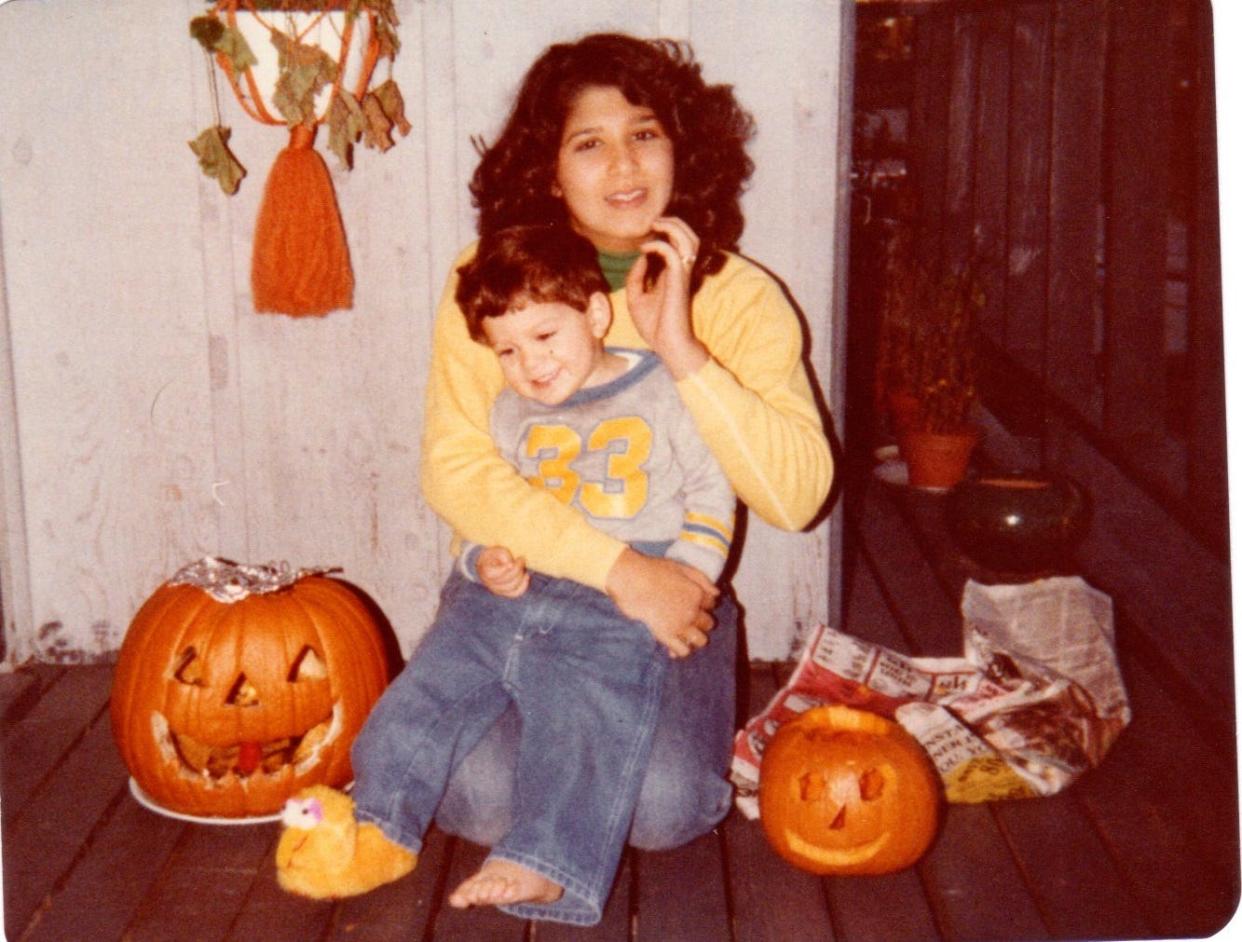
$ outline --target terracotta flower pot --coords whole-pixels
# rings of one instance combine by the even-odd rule
[[[979,438],[978,428],[971,427],[954,433],[938,433],[919,430],[907,432],[901,439],[900,448],[907,465],[910,486],[935,489],[948,489],[959,483],[965,476],[973,450]]]

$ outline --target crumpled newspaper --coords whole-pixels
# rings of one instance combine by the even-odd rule
[[[758,817],[757,790],[763,748],[782,723],[816,705],[840,703],[894,718],[924,746],[941,777],[948,801],[966,803],[1055,794],[1101,760],[1130,719],[1128,700],[1116,658],[1111,599],[1077,577],[1056,577],[1019,585],[984,585],[968,580],[962,595],[963,657],[912,658],[821,625],[814,630],[788,683],[736,736],[731,776],[737,788],[737,807],[749,818]]]

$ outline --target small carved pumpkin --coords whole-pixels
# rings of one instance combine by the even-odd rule
[[[391,676],[389,660],[374,615],[351,587],[316,570],[241,566],[210,558],[188,565],[154,592],[134,617],[122,646],[112,689],[111,719],[118,750],[138,785],[157,804],[169,810],[201,816],[246,817],[277,813],[291,794],[311,784],[345,785],[352,777],[348,751],[353,739]]]
[[[939,781],[922,746],[899,725],[880,716],[843,706],[834,705],[814,708],[782,726],[765,748],[760,771],[759,803],[762,826],[772,847],[792,864],[814,873],[838,875],[879,874],[900,870],[915,863],[929,847],[938,825]]]

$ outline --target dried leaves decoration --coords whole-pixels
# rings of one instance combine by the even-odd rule
[[[327,120],[329,131],[328,147],[338,158],[344,167],[352,167],[352,146],[363,132],[367,119],[356,97],[343,89],[332,101]]]
[[[312,125],[315,120],[315,96],[335,80],[338,68],[335,60],[317,46],[301,43],[277,30],[271,30],[271,40],[278,52],[279,73],[272,101],[291,128],[301,124]]]
[[[239,73],[245,69],[255,65],[258,61],[242,35],[237,29],[229,27],[212,12],[190,20],[190,34],[207,52],[220,54],[228,60],[234,73]]]
[[[396,82],[390,79],[365,95],[361,102],[350,93],[342,89],[333,102],[327,120],[329,127],[329,148],[340,160],[343,166],[352,168],[352,146],[361,138],[366,146],[385,152],[393,146],[392,132],[394,128],[404,137],[412,128],[404,113],[404,101]]]
[[[226,195],[233,195],[239,188],[241,180],[246,174],[245,168],[238,162],[227,146],[231,132],[229,128],[216,125],[206,129],[193,141],[189,145],[198,158],[199,165],[205,175],[216,180]]]
[[[198,158],[199,165],[205,175],[217,181],[222,191],[227,195],[236,194],[246,170],[227,146],[232,130],[220,124],[216,104],[217,119],[214,125],[204,130],[189,146]],[[192,18],[190,25],[190,34],[208,54],[217,53],[225,57],[236,72],[258,62],[240,32],[227,26],[213,14]],[[213,77],[213,104],[215,103],[214,74]]]
[[[404,137],[412,129],[404,114],[404,101],[396,82],[391,77],[359,99],[346,88],[337,88],[326,119],[329,129],[328,146],[346,169],[353,167],[352,147],[360,138],[366,146],[385,152],[393,146],[393,128]],[[272,102],[290,128],[315,122],[314,99],[319,92],[335,81],[339,65],[317,46],[302,43],[275,28],[270,36],[278,51],[279,76]],[[229,27],[213,11],[190,20],[190,34],[210,54],[218,54],[226,60],[233,74],[240,74],[258,61],[238,29]],[[225,193],[235,193],[246,171],[226,147],[231,131],[217,123],[205,131],[191,144],[205,174],[218,180]],[[399,21],[392,0],[349,0],[344,9],[351,18],[370,12],[379,59],[393,60],[401,45],[395,29]],[[328,0],[255,0],[255,9],[311,12],[330,8]]]

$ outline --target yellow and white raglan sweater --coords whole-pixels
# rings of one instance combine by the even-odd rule
[[[802,360],[802,326],[780,286],[762,268],[732,254],[721,271],[705,279],[691,306],[694,333],[711,354],[711,361],[675,385],[701,434],[742,501],[767,522],[789,531],[803,528],[825,501],[833,476],[833,460]],[[491,405],[505,384],[494,352],[471,339],[455,299],[457,267],[473,256],[473,246],[458,258],[443,294],[436,317],[424,423],[422,485],[429,504],[465,541],[506,547],[534,570],[603,590],[608,573],[626,544],[594,528],[583,516],[549,492],[531,487],[498,452],[488,430]],[[630,319],[623,287],[612,292],[613,323],[605,341],[611,346],[647,348]]]

